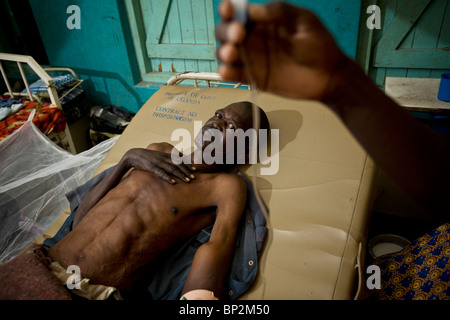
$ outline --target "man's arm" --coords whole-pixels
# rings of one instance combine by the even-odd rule
[[[436,216],[447,216],[450,209],[450,200],[448,196],[450,192],[450,171],[448,167],[450,160],[450,139],[436,132],[415,118],[382,92],[354,61],[344,57],[341,64],[331,81],[328,95],[324,102],[339,116],[347,127],[375,161],[377,165],[387,173],[405,193],[422,205],[431,213]]]
[[[246,203],[246,186],[244,181],[236,175],[224,175],[216,185],[215,192],[219,197],[217,204],[217,215],[209,241],[198,248],[193,260],[192,266],[182,293],[182,295],[193,290],[202,289],[212,291],[217,298],[222,298],[224,294],[226,278],[232,260],[236,236],[240,220],[244,211]]]
[[[450,200],[448,196],[450,192],[450,171],[448,167],[450,160],[450,140],[427,127],[404,110],[381,91],[354,61],[344,55],[329,32],[312,12],[283,2],[275,2],[261,6],[249,5],[250,20],[247,29],[231,21],[233,14],[233,9],[229,1],[222,1],[220,9],[224,22],[217,27],[216,33],[218,38],[222,43],[218,50],[218,57],[223,63],[218,71],[224,79],[245,82],[254,81],[260,89],[291,98],[318,100],[326,104],[341,118],[343,122],[374,160],[379,167],[383,169],[404,192],[434,214],[447,216],[450,209]],[[247,59],[242,58],[242,52],[246,53]],[[242,62],[247,60],[250,64],[245,66]]]

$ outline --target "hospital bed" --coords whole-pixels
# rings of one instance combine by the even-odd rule
[[[0,141],[7,137],[25,123],[32,110],[36,109],[33,121],[35,125],[55,143],[74,154],[78,153],[77,148],[68,125],[76,121],[84,113],[88,111],[89,104],[82,86],[83,80],[79,79],[73,69],[67,68],[43,67],[31,56],[5,53],[0,53],[0,71],[2,76],[4,92],[0,92],[0,97],[5,103],[9,100],[16,101],[21,100],[23,106],[21,109],[12,111],[8,116],[0,121]]]
[[[269,209],[268,233],[259,263],[259,272],[252,286],[240,299],[284,299],[354,299],[363,285],[365,247],[372,202],[374,191],[374,178],[376,170],[374,163],[336,116],[326,107],[318,102],[292,100],[261,92],[255,95],[244,85],[223,83],[217,74],[187,73],[173,77],[145,103],[97,169],[96,174],[116,164],[127,150],[136,147],[145,147],[154,142],[170,142],[175,145],[179,142],[170,140],[175,129],[185,128],[194,135],[194,121],[200,121],[204,124],[216,110],[234,102],[246,100],[254,102],[267,112],[272,129],[279,129],[279,171],[274,175],[258,175],[255,180],[262,199]],[[68,208],[37,242],[54,236],[70,213]],[[254,170],[252,166],[244,172],[251,177]],[[258,165],[259,169],[265,165]]]

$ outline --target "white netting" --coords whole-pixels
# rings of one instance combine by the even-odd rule
[[[65,194],[88,180],[119,137],[111,138],[80,154],[74,155],[64,150],[53,143],[33,125],[32,121],[29,121],[18,130],[0,142],[0,263],[6,262],[18,254],[45,231],[66,208],[69,204]]]

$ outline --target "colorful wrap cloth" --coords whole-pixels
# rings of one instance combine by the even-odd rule
[[[30,114],[36,108],[36,113],[33,119],[33,124],[42,132],[47,135],[51,134],[52,132],[57,133],[64,131],[66,124],[66,119],[62,110],[55,105],[50,103],[40,103],[24,100],[22,100],[23,107],[19,110],[2,121],[0,121],[0,141],[7,137],[23,125],[27,121]]]
[[[448,223],[441,226],[427,234],[415,240],[408,246],[399,252],[385,255],[377,258],[372,264],[379,266],[381,270],[381,289],[376,289],[368,290],[366,298],[377,300],[450,300],[450,224]]]

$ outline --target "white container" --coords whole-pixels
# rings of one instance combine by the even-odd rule
[[[376,236],[369,241],[369,251],[372,257],[376,258],[380,256],[392,253],[398,252],[405,248],[410,242],[409,240],[403,237],[397,235],[391,234],[382,234]]]

